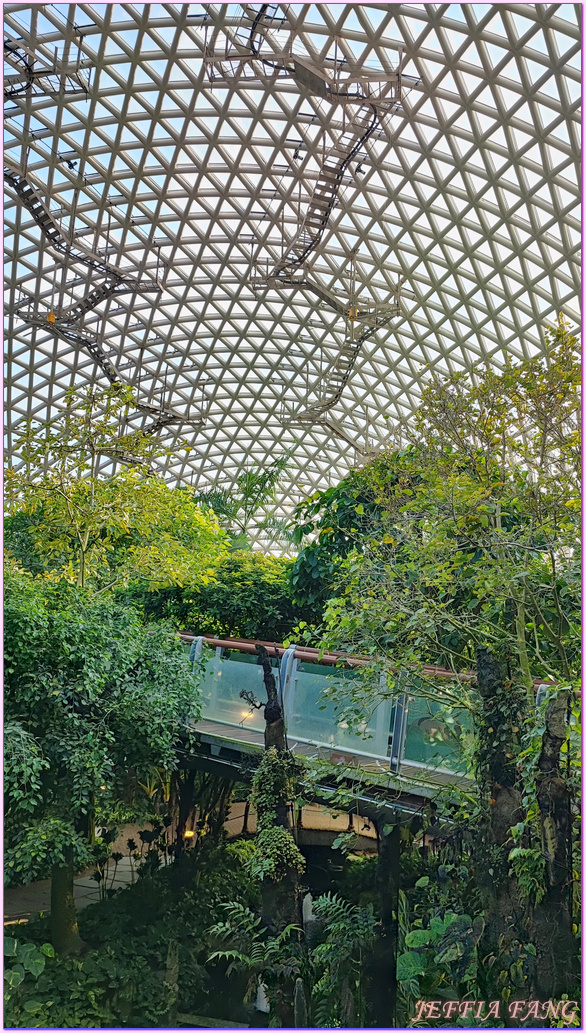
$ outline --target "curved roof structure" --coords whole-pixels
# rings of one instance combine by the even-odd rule
[[[5,5],[5,151],[9,448],[11,427],[26,415],[53,416],[69,386],[124,379],[138,390],[137,421],[156,428],[166,442],[191,437],[196,451],[176,452],[165,473],[202,490],[231,484],[243,467],[262,467],[290,448],[291,458],[282,485],[282,506],[338,480],[416,409],[429,370],[473,369],[478,363],[532,355],[544,348],[544,329],[560,312],[576,323],[579,277],[580,5],[566,4],[99,4]]]

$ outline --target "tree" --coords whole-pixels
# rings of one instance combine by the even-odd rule
[[[72,887],[73,871],[88,862],[96,811],[122,791],[123,772],[133,769],[144,782],[153,768],[175,768],[175,748],[188,718],[197,716],[194,682],[181,648],[166,625],[145,627],[135,609],[111,597],[127,585],[155,587],[188,582],[195,588],[213,578],[215,565],[227,551],[227,540],[214,516],[202,514],[187,491],[170,488],[152,472],[152,464],[165,452],[152,434],[124,430],[133,398],[130,390],[116,385],[103,392],[68,393],[64,410],[52,422],[27,422],[16,446],[21,465],[9,471],[7,482],[7,545],[22,561],[7,564],[7,710],[11,740],[9,776],[10,869],[26,880],[42,867],[52,870],[52,926],[56,949],[66,951],[79,947]],[[18,790],[18,775],[28,777],[29,793]],[[104,457],[119,464],[102,472]],[[23,743],[31,746],[27,762],[23,761]]]
[[[122,794],[129,769],[142,779],[155,767],[171,770],[177,765],[176,746],[188,736],[188,725],[199,718],[196,683],[179,640],[167,626],[145,626],[135,610],[62,581],[56,584],[33,576],[15,564],[8,564],[5,595],[5,655],[8,756],[6,767],[7,871],[25,880],[44,867],[52,870],[51,914],[53,945],[58,952],[72,952],[80,947],[73,896],[73,872],[89,862],[96,815],[103,814]]]
[[[190,585],[154,591],[143,591],[136,596],[150,617],[172,619],[176,627],[187,629],[196,634],[253,638],[280,642],[289,634],[298,621],[309,616],[307,609],[293,603],[288,578],[292,561],[247,550],[238,550],[228,554],[215,569],[215,578],[195,591]]]
[[[361,488],[376,513],[376,525],[340,563],[336,593],[327,606],[324,645],[374,657],[371,699],[359,690],[354,701],[357,714],[378,701],[381,669],[387,672],[389,695],[396,694],[399,674],[410,680],[425,662],[444,664],[456,673],[478,665],[478,691],[456,677],[452,683],[420,680],[418,691],[472,711],[478,735],[477,761],[485,867],[493,873],[484,883],[487,918],[484,945],[512,965],[517,943],[534,942],[538,955],[530,977],[539,994],[554,996],[564,991],[575,959],[572,939],[570,789],[560,767],[560,751],[569,759],[568,733],[563,718],[579,668],[579,571],[577,551],[579,500],[579,368],[576,342],[562,322],[548,334],[549,357],[477,371],[473,385],[464,374],[434,380],[424,393],[410,447],[378,459],[361,474]],[[534,679],[558,683],[545,713],[536,713]],[[539,900],[527,890],[526,870],[531,863],[539,878]],[[322,533],[330,535],[331,506],[320,527]],[[362,500],[355,507],[357,517],[363,517],[367,508]]]
[[[185,489],[173,489],[151,471],[152,463],[164,453],[155,436],[140,431],[122,432],[125,416],[133,400],[130,390],[116,385],[98,394],[69,392],[63,412],[50,422],[28,421],[16,443],[20,466],[8,470],[6,481],[6,547],[29,568],[55,579],[63,578],[81,588],[91,584],[102,592],[132,583],[152,588],[185,583],[205,583],[213,577],[214,566],[227,550],[227,540],[213,514],[203,515]],[[105,475],[99,471],[105,457],[118,461]]]
[[[353,551],[361,552],[364,543],[380,525],[379,507],[372,495],[369,476],[361,470],[353,470],[341,483],[321,492],[316,492],[296,507],[292,531],[293,540],[303,546],[290,571],[289,576],[293,597],[298,604],[313,608],[316,618],[321,619],[323,607],[327,600],[337,593],[336,583],[341,570],[341,561]]]
[[[230,537],[232,550],[250,548],[250,533],[253,527],[271,532],[277,536],[287,536],[286,527],[272,515],[272,509],[274,508],[276,487],[280,476],[287,466],[291,453],[287,451],[262,470],[242,469],[233,489],[214,488],[208,491],[194,494],[194,502],[203,509],[212,511],[216,516]],[[264,513],[264,520],[257,519]]]

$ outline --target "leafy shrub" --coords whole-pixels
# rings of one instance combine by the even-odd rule
[[[197,849],[182,856],[180,862],[162,869],[79,913],[80,932],[90,950],[81,958],[52,957],[52,948],[44,943],[47,931],[47,918],[27,925],[27,936],[37,942],[12,948],[13,940],[8,945],[12,967],[18,974],[9,978],[6,996],[6,1026],[22,1028],[48,1028],[159,1027],[169,1024],[169,1013],[179,999],[183,1010],[226,1017],[230,998],[241,1000],[244,988],[227,996],[223,969],[211,979],[205,970],[208,929],[224,916],[223,905],[227,900],[239,899],[244,907],[257,907],[260,902],[258,886],[244,868],[253,850],[251,843],[243,841],[219,846],[204,838]],[[51,954],[48,965],[43,965],[47,947]],[[179,962],[173,976],[173,957]],[[178,969],[178,984],[173,983]]]
[[[177,627],[184,628],[196,634],[263,639],[269,641],[282,641],[303,615],[302,607],[294,605],[287,577],[292,561],[247,551],[239,551],[229,555],[220,563],[215,572],[216,581],[209,584],[144,593],[142,599],[147,616],[174,620]]]

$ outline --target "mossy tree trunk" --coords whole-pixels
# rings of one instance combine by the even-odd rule
[[[51,932],[52,944],[57,954],[72,954],[77,953],[81,950],[83,943],[79,935],[76,907],[75,908],[73,881],[74,877],[74,867],[71,852],[66,852],[65,864],[53,866],[51,877]]]
[[[524,818],[523,791],[517,764],[519,749],[518,733],[523,724],[526,698],[520,687],[505,685],[498,661],[487,648],[477,648],[477,682],[482,705],[482,712],[479,730],[478,767],[479,788],[485,807],[486,820],[480,831],[477,880],[485,909],[485,928],[481,943],[482,954],[499,957],[506,965],[509,945],[527,940],[526,926],[527,906],[520,894],[516,880],[510,874],[509,853],[513,845],[510,829]],[[495,965],[495,976],[500,967]]]
[[[263,842],[259,852],[267,848],[270,852],[273,830],[275,846],[281,853],[273,876],[265,876],[262,881],[262,912],[264,921],[271,930],[278,932],[290,924],[302,925],[301,904],[299,890],[299,869],[305,863],[297,848],[290,829],[290,791],[293,760],[287,749],[284,720],[269,656],[265,647],[257,644],[256,648],[262,668],[267,700],[264,710],[265,728],[265,763],[261,762],[255,781],[253,799],[257,813],[257,843]],[[283,979],[275,1000],[275,1016],[281,1028],[295,1026],[294,991],[293,979]]]
[[[523,799],[526,791],[519,765],[520,744],[517,736],[524,723],[526,693],[513,685],[505,684],[498,663],[489,650],[478,648],[477,653],[478,688],[482,701],[483,712],[479,738],[479,782],[488,805],[489,817],[481,841],[478,880],[486,909],[486,925],[482,945],[484,955],[496,955],[502,963],[494,965],[494,974],[509,963],[508,948],[516,949],[516,944],[532,943],[537,952],[530,984],[533,996],[542,1000],[557,999],[564,993],[571,993],[576,961],[576,942],[572,932],[571,896],[572,872],[571,856],[572,828],[569,790],[560,768],[560,749],[566,738],[565,717],[568,695],[562,691],[548,706],[541,750],[537,763],[536,789],[541,827],[541,849],[546,862],[544,899],[535,906],[521,893],[517,881],[510,873],[509,853],[514,844],[510,829],[525,818]],[[521,846],[531,845],[522,838]]]
[[[264,708],[265,730],[264,737],[266,750],[274,748],[281,757],[286,771],[278,791],[268,805],[268,810],[273,809],[274,816],[273,823],[274,827],[290,830],[290,803],[286,789],[289,780],[290,756],[287,751],[284,720],[278,696],[275,679],[267,650],[260,644],[256,648],[263,671],[264,684],[267,695],[267,702]],[[289,924],[302,924],[298,874],[295,869],[288,868],[281,878],[275,880],[264,878],[262,886],[263,916],[269,925],[279,930]],[[259,830],[263,823],[263,814],[258,812],[257,817]]]
[[[535,908],[532,923],[532,937],[537,949],[535,994],[543,999],[558,999],[563,994],[572,992],[571,984],[577,973],[577,940],[572,931],[572,821],[570,792],[560,769],[560,750],[566,739],[565,717],[568,704],[568,692],[562,690],[548,705],[545,717],[545,729],[542,739],[542,747],[537,766],[536,784],[541,823],[542,852],[546,862],[546,892],[544,898]]]
[[[370,998],[373,1014],[373,1028],[394,1028],[396,1024],[396,1006],[397,986],[396,977],[399,881],[400,875],[400,825],[388,826],[388,816],[374,818],[378,836],[378,855],[376,875],[376,884],[379,896],[380,928],[368,966],[371,985]]]

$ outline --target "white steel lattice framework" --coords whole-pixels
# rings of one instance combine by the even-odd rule
[[[395,4],[99,4],[5,5],[5,172],[7,275],[6,305],[8,452],[13,429],[24,416],[55,416],[68,386],[123,379],[137,387],[145,427],[155,421],[166,444],[192,437],[196,451],[176,453],[165,474],[199,489],[230,485],[242,467],[261,466],[291,448],[290,467],[281,487],[284,511],[309,491],[335,482],[414,411],[429,371],[470,370],[486,360],[498,365],[508,353],[521,359],[544,350],[544,329],[560,312],[576,324],[579,280],[580,6],[571,4]],[[312,249],[295,245],[301,226],[315,225],[328,160],[339,163]],[[374,110],[377,130],[360,130]],[[353,324],[349,309],[371,315]],[[290,265],[293,253],[304,256],[297,270]],[[361,101],[340,98],[354,89]]]

